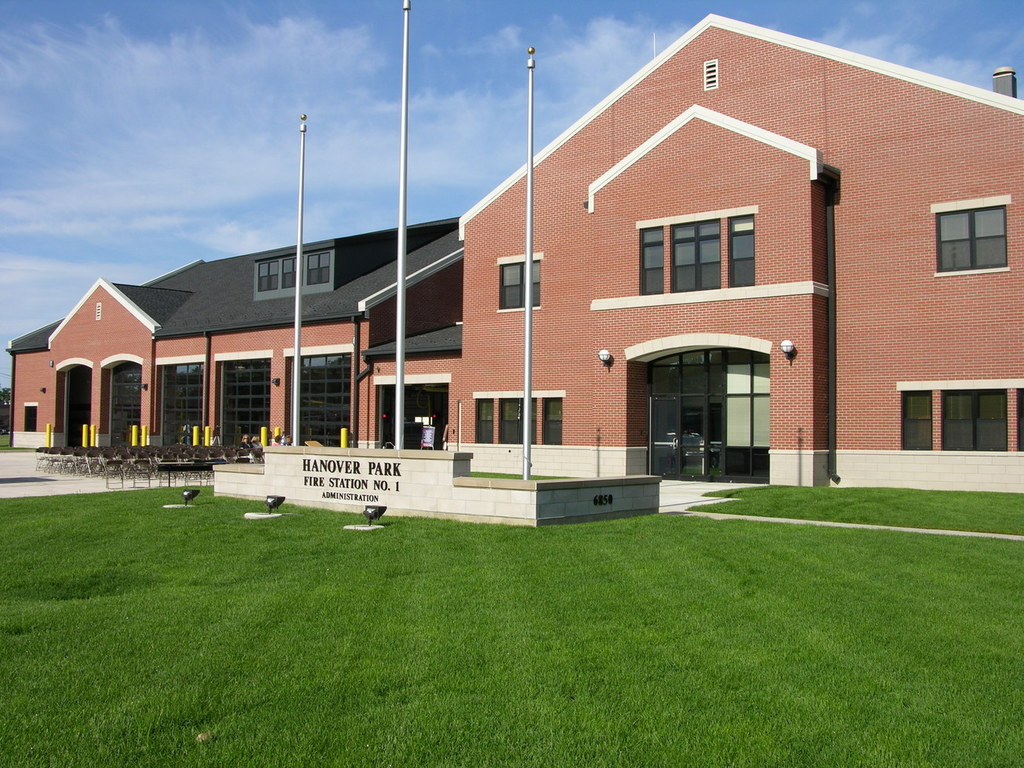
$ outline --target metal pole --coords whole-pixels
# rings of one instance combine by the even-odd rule
[[[306,123],[307,115],[301,115],[298,195],[297,240],[295,266],[295,292],[292,397],[292,407],[291,430],[294,444],[301,445],[300,410],[301,359],[302,292],[305,267],[303,251],[304,180]]]
[[[524,385],[521,418],[523,445],[523,480],[529,480],[531,472],[531,436],[533,425],[532,402],[532,376],[533,266],[533,248],[534,136],[534,57],[535,49],[530,46],[528,59],[527,158],[525,228],[525,260],[523,272],[524,290]]]
[[[409,37],[411,0],[404,0],[403,6],[404,16],[400,147],[399,192],[399,207],[397,239],[396,348],[396,367],[395,402],[393,426],[395,433],[394,445],[398,451],[404,448],[404,413],[405,385],[404,380],[405,358],[406,302],[407,198],[408,134]]]

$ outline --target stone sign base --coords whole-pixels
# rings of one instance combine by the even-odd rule
[[[469,477],[472,454],[435,451],[295,447],[267,447],[263,464],[228,464],[214,466],[214,494],[262,501],[269,495],[286,496],[287,503],[361,513],[367,505],[385,505],[389,516],[411,516],[532,526],[589,521],[658,513],[660,477],[644,475],[586,479],[554,480],[489,479]]]

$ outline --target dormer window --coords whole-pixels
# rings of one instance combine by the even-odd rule
[[[254,300],[283,298],[293,296],[296,283],[296,257],[293,251],[291,255],[282,255],[275,258],[266,258],[256,262],[254,278]],[[315,293],[334,290],[334,251],[329,250],[306,254],[303,293]]]

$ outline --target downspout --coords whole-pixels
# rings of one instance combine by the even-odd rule
[[[212,342],[210,330],[204,331],[205,345],[204,358],[203,391],[202,420],[204,425],[215,426],[210,422],[210,415],[211,367],[211,360]]]
[[[841,479],[837,472],[837,338],[835,220],[834,208],[840,201],[839,173],[835,171],[824,177],[826,188],[825,209],[827,280],[829,288],[827,300],[828,343],[827,366],[827,425],[828,433],[827,474],[832,483],[839,484]]]
[[[9,444],[11,448],[15,448],[15,423],[14,419],[15,415],[17,356],[14,352],[8,349],[11,357],[10,394],[8,406],[9,412],[8,426]],[[38,433],[38,414],[41,409],[37,407],[37,417],[36,430]],[[25,431],[25,425],[22,423],[22,431]]]

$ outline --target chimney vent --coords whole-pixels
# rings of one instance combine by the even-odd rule
[[[1017,87],[1016,72],[1014,68],[1007,66],[996,69],[993,75],[993,90],[997,93],[1009,96],[1013,98],[1017,98]]]

